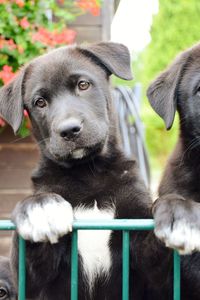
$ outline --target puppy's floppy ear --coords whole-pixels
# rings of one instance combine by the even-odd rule
[[[131,67],[131,63],[130,54],[128,48],[122,44],[110,42],[102,42],[100,43],[92,44],[80,47],[79,50],[84,54],[94,60],[97,64],[101,64],[102,65],[108,70],[110,74],[113,74],[123,79],[127,80],[131,80],[133,77],[132,78]]]
[[[23,118],[23,102],[22,98],[23,96],[22,94],[24,74],[25,74],[25,69],[18,74],[14,80],[13,80],[8,84],[4,86],[0,89],[0,115],[3,119],[7,121],[8,123],[13,129],[15,133],[17,132],[22,122]]]
[[[173,123],[175,115],[177,104],[177,94],[178,88],[181,78],[183,71],[188,61],[188,52],[186,51],[179,55],[168,69],[161,73],[150,85],[147,91],[147,96],[149,100],[151,105],[158,115],[164,120],[167,130],[169,130]]]

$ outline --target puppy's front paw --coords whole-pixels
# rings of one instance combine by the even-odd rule
[[[40,242],[49,241],[52,243],[56,243],[60,237],[72,231],[73,213],[72,205],[60,196],[56,194],[50,193],[45,193],[43,194],[33,195],[17,205],[13,213],[13,220],[16,225],[18,233],[25,239],[35,242]]]
[[[198,203],[191,201],[187,201],[183,198],[174,194],[169,194],[171,195],[163,196],[158,199],[154,205],[153,210],[154,217],[155,221],[155,234],[160,240],[164,242],[166,246],[172,248],[177,249],[180,254],[189,254],[195,251],[200,251],[200,221],[199,217],[200,213],[200,206]]]

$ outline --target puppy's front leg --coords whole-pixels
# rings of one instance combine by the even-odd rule
[[[167,247],[173,248],[178,250],[180,254],[189,254],[195,251],[200,251],[200,218],[199,220],[200,212],[200,204],[196,202],[189,200],[184,199],[183,197],[176,194],[167,194],[157,199],[153,206],[153,213],[155,221],[155,234],[160,240],[164,242]]]
[[[72,231],[73,214],[73,210],[71,204],[57,194],[51,193],[40,193],[27,198],[23,201],[18,204],[15,209],[13,213],[13,220],[16,225],[18,234],[26,240],[34,242],[44,242],[48,241],[53,244],[53,243],[57,243],[59,238],[67,233]]]
[[[32,298],[40,299],[40,296],[39,295],[44,293],[44,289],[46,285],[54,281],[59,275],[61,265],[63,266],[63,257],[66,256],[67,248],[69,246],[68,239],[71,237],[65,234],[69,233],[72,229],[73,215],[73,210],[71,204],[57,194],[53,193],[41,193],[28,197],[17,205],[13,213],[13,220],[17,228],[17,234],[16,232],[13,239],[12,254],[12,265],[15,282],[17,285],[18,261],[18,232],[26,241],[26,270],[27,284],[26,289],[27,297]],[[46,298],[41,297],[43,299],[48,299],[48,295]]]

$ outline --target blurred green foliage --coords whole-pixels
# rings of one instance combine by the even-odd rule
[[[200,24],[200,1],[192,0],[179,0],[181,1],[173,0],[159,0],[159,13],[154,16],[153,23],[151,30],[151,34],[152,40],[151,42],[145,51],[143,56],[144,60],[145,75],[146,79],[151,79],[159,72],[167,66],[171,60],[173,60],[177,53],[189,47],[200,40],[200,32],[199,28]]]
[[[193,0],[187,1],[189,0],[159,0],[159,13],[154,16],[151,31],[152,40],[137,60],[140,63],[134,63],[134,69],[138,80],[142,82],[144,89],[144,93],[150,82],[172,61],[179,52],[197,43],[200,39],[200,1]],[[171,130],[168,133],[165,128],[164,123],[160,117],[152,110],[146,98],[145,99],[143,105],[142,118],[146,127],[146,139],[151,162],[154,169],[163,167],[177,139],[178,131],[178,118],[177,118]]]

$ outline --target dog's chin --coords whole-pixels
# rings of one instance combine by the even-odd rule
[[[62,165],[69,165],[77,163],[81,163],[85,162],[98,155],[102,152],[104,145],[102,142],[92,146],[75,149],[62,154],[55,152],[52,151],[47,153],[47,157],[56,162]]]

